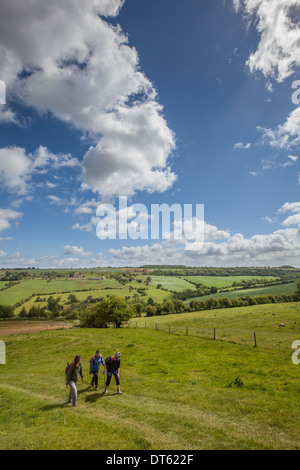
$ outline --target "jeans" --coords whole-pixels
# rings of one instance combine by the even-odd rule
[[[92,371],[93,376],[92,380],[92,384],[97,388],[98,388],[98,371]]]
[[[74,381],[70,381],[69,384],[69,396],[68,401],[71,402],[72,402],[72,406],[76,406],[77,404],[77,389],[76,384]]]
[[[116,382],[116,383],[119,387],[120,383],[120,381],[117,375],[118,373],[118,371],[113,371],[115,372],[107,372],[106,388],[107,387],[110,385],[112,375],[114,375]]]

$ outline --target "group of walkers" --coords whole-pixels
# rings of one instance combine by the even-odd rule
[[[90,366],[89,373],[92,377],[91,386],[98,392],[98,377],[101,365],[102,364],[104,368],[102,374],[107,376],[104,389],[103,394],[107,394],[107,390],[110,384],[112,376],[114,375],[116,381],[118,394],[122,394],[120,387],[120,375],[121,353],[119,352],[112,356],[108,356],[105,360],[98,349],[93,357],[90,360]],[[77,406],[77,384],[80,376],[83,382],[84,377],[80,355],[76,355],[74,361],[66,366],[66,385],[69,390],[69,394],[68,403],[72,403],[72,406]]]

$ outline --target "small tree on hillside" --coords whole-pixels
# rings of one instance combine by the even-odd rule
[[[82,326],[87,327],[94,327],[103,328],[106,324],[113,323],[117,329],[118,328],[121,327],[122,323],[128,320],[133,317],[135,313],[131,306],[128,305],[125,300],[117,296],[105,297],[101,302],[100,302],[94,306],[89,308],[82,314],[81,318],[81,322]]]

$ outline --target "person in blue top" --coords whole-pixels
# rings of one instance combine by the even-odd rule
[[[103,358],[98,349],[95,354],[90,360],[90,366],[89,375],[93,374],[93,376],[91,384],[92,387],[95,387],[95,390],[98,391],[98,375],[100,368],[101,364],[105,367],[105,363]]]

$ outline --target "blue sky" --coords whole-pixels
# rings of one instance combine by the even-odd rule
[[[300,77],[300,0],[209,0],[200,2],[173,0],[88,0],[83,4],[77,0],[54,0],[49,4],[39,0],[23,6],[16,0],[3,0],[0,22],[0,78],[6,85],[6,104],[0,104],[0,267],[78,267],[136,265],[153,263],[222,266],[300,264],[300,215],[299,186],[300,103],[292,101],[293,85]],[[201,249],[186,252],[182,244],[166,240],[99,240],[96,235],[96,208],[102,202],[116,203],[120,195],[128,195],[130,203],[144,203],[150,212],[151,204],[205,204],[205,243]]]

